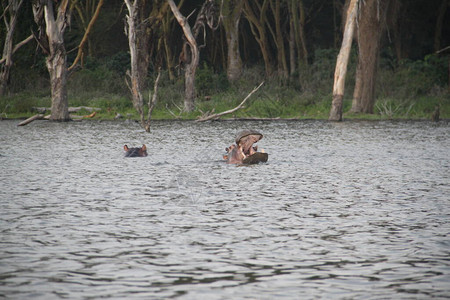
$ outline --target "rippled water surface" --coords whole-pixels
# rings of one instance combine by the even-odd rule
[[[199,124],[190,122],[154,122],[151,134],[144,133],[135,123],[94,121],[63,123],[36,121],[24,127],[17,127],[17,121],[0,121],[0,239],[0,298],[21,299],[89,298],[144,299],[178,298],[183,299],[422,299],[450,297],[450,125],[445,122],[353,122],[333,123],[317,121],[283,122],[220,122]],[[258,145],[270,154],[268,164],[241,167],[222,163],[221,158],[225,147],[231,145],[237,130],[254,127],[265,135]],[[123,158],[123,144],[134,147],[147,144],[149,156],[145,158]]]

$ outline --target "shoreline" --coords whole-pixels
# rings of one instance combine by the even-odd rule
[[[202,122],[197,122],[197,119],[187,118],[176,118],[152,119],[151,122],[195,122],[200,123],[223,122],[228,122],[257,121],[271,121],[275,122],[280,121],[293,121],[291,122],[300,121],[322,121],[336,123],[354,121],[358,122],[365,121],[375,122],[380,121],[395,121],[393,122],[404,121],[429,122],[439,123],[440,122],[450,122],[450,118],[442,118],[438,121],[434,121],[429,118],[386,118],[373,116],[367,118],[361,117],[357,118],[355,117],[345,118],[341,121],[333,121],[323,118],[311,118],[313,117],[297,118],[261,118],[255,117],[231,118],[227,118],[214,120],[210,120]],[[96,121],[99,122],[132,122],[139,123],[139,120],[135,119],[128,119],[122,118],[122,119],[100,118],[83,118],[82,116],[78,116],[78,118],[73,118],[66,122]],[[1,117],[0,121],[22,121],[34,116],[32,115],[28,116],[18,117]],[[50,121],[45,119],[41,119],[41,121]],[[57,122],[65,123],[61,121],[53,121]]]

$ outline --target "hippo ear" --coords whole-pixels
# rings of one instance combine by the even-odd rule
[[[147,150],[146,149],[146,145],[144,143],[141,149],[143,151]]]
[[[127,145],[124,145],[124,150],[126,151],[130,150],[129,149]]]

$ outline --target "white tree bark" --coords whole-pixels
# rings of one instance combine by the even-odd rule
[[[334,121],[342,121],[343,99],[345,87],[345,80],[350,52],[354,34],[356,17],[357,13],[357,5],[360,0],[351,0],[347,11],[347,15],[343,38],[341,48],[337,58],[334,78],[333,95],[332,105],[329,117],[329,120]]]

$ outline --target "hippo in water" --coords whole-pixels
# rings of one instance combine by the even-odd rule
[[[266,162],[268,159],[268,155],[263,149],[261,153],[257,151],[257,146],[252,145],[259,141],[264,136],[262,134],[256,131],[252,130],[242,130],[236,137],[235,142],[236,143],[225,149],[227,153],[223,158],[230,164],[254,164],[262,162]]]
[[[139,148],[139,147],[130,148],[126,145],[124,145],[124,150],[126,151],[125,156],[126,157],[145,157],[149,154],[147,154],[146,145],[144,144],[143,146]]]

